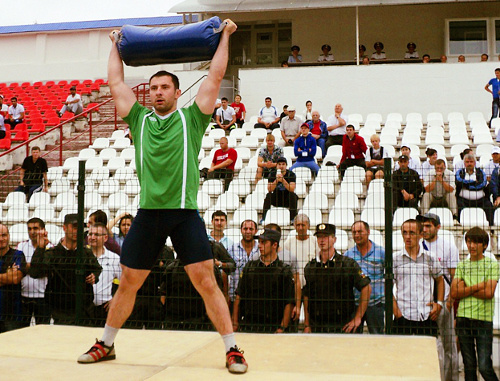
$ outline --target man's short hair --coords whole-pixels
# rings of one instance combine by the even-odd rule
[[[107,217],[106,213],[102,210],[99,209],[89,215],[89,220],[91,216],[92,217],[94,218],[94,222],[95,224],[100,223],[107,225],[108,220]]]
[[[465,156],[466,155],[472,152],[472,149],[471,148],[467,148],[463,150],[460,154],[461,159],[463,160]]]
[[[11,101],[12,101],[16,100],[17,102],[18,98],[14,96],[15,97],[11,97]]]
[[[476,159],[474,155],[470,153],[469,153],[465,155],[464,156],[463,160],[465,161],[466,160],[472,160],[476,161]]]
[[[222,217],[223,216],[226,220],[227,222],[227,214],[221,210],[216,210],[218,211],[213,212],[211,218],[211,220],[214,220],[215,217],[220,217],[218,216]]]
[[[32,217],[34,218],[30,218],[27,222],[27,225],[35,223],[39,225],[39,228],[44,229],[45,227],[45,222],[41,219],[37,217]]]
[[[103,228],[105,234],[109,236],[109,232],[106,225],[102,223],[98,222],[100,223],[96,223],[90,228]]]
[[[425,54],[421,57],[423,58],[428,57],[430,60],[430,55],[429,54]]]
[[[271,134],[268,134],[266,137],[266,141],[273,141],[274,143],[275,139],[275,136]]]
[[[178,77],[174,74],[166,71],[165,70],[161,70],[151,76],[149,80],[149,84],[150,84],[152,79],[156,77],[160,77],[167,76],[171,78],[174,85],[174,87],[176,90],[180,88],[180,85]]]
[[[242,222],[240,226],[240,229],[242,229],[243,225],[247,222],[252,222],[252,225],[253,223],[255,229],[257,230],[258,226],[256,222],[250,219],[249,219],[242,221]]]
[[[351,226],[351,231],[353,227],[358,223],[364,224],[363,225],[365,229],[365,230],[369,231],[370,229],[369,225],[366,221],[360,220],[359,221],[355,221]]]
[[[228,101],[228,98],[224,97],[222,97],[221,99],[221,103],[223,101]]]
[[[435,165],[445,165],[446,168],[446,164],[444,160],[442,159],[437,159],[435,163]]]
[[[31,150],[31,151],[38,150],[36,151],[41,151],[40,147],[36,146],[33,146]]]
[[[349,124],[346,126],[346,130],[348,128],[353,128],[351,129],[355,130],[355,126],[351,124]]]
[[[427,148],[425,152],[426,156],[431,156],[437,153],[437,150],[432,148]]]
[[[417,227],[417,232],[420,233],[423,231],[423,226],[421,222],[415,219],[406,219],[408,220],[404,221],[401,228],[402,228],[404,224],[409,223],[415,223]]]
[[[278,224],[272,223],[270,223],[266,225],[265,224],[264,229],[271,229],[277,231],[281,234],[281,228]]]
[[[266,97],[265,100],[267,101],[268,100],[272,101],[271,97]]]
[[[467,241],[468,240],[474,243],[482,243],[485,251],[489,243],[489,236],[487,232],[481,228],[480,228],[476,226],[467,231],[465,235],[465,240]]]
[[[370,136],[370,140],[374,139],[378,139],[380,142],[380,136],[378,134],[374,134]]]
[[[500,72],[500,68],[496,68],[495,71],[496,73],[497,71]]]
[[[300,221],[301,222],[305,222],[309,225],[310,225],[310,221],[309,217],[305,214],[303,214],[301,213],[296,216],[294,220],[294,224]]]

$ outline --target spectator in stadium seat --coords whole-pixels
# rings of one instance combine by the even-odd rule
[[[245,106],[241,101],[241,94],[240,96],[239,94],[235,96],[235,100],[234,101],[230,106],[235,110],[236,114],[236,123],[239,128],[242,128],[243,124],[244,124],[246,115],[246,110]]]
[[[292,172],[295,168],[304,167],[309,168],[316,177],[319,170],[319,165],[315,161],[315,157],[317,149],[316,141],[310,132],[309,125],[304,122],[300,128],[300,136],[295,140],[294,147],[294,153],[297,159],[290,169]]]
[[[409,158],[405,155],[401,155],[398,160],[399,162],[399,168],[393,174],[393,206],[395,210],[398,207],[412,207],[418,210],[418,202],[423,190],[422,182],[417,172],[409,168]]]
[[[493,97],[492,106],[492,115],[489,124],[491,129],[491,121],[495,118],[499,117],[500,107],[500,68],[495,68],[495,78],[493,78],[486,84],[485,89],[487,92],[491,93]],[[491,90],[490,88],[491,85]]]
[[[313,110],[311,116],[311,120],[307,122],[312,136],[316,139],[316,144],[321,148],[322,152],[323,159],[326,155],[326,141],[328,137],[328,132],[326,123],[320,119],[320,115],[319,111]]]
[[[280,117],[276,108],[272,104],[272,99],[266,96],[265,101],[266,106],[262,108],[259,112],[258,122],[254,126],[254,128],[265,128],[269,132],[275,129],[280,127],[279,125]]]
[[[460,154],[460,156],[461,160],[457,161],[454,165],[454,173],[455,173],[459,170],[465,168],[463,160],[466,154],[473,153],[472,149],[468,148],[465,149]]]
[[[120,259],[119,255],[106,249],[104,245],[108,239],[109,235],[107,228],[103,223],[95,223],[89,230],[88,238],[89,246],[102,269],[98,282],[93,284],[93,290],[94,318],[96,326],[104,326],[111,300],[113,296],[113,284],[119,281],[122,272],[120,264]]]
[[[280,115],[280,122],[281,124],[281,120],[287,116],[288,116],[288,107],[289,107],[286,103],[284,106],[283,104],[282,113]]]
[[[365,57],[369,58],[368,57],[366,54],[366,47],[364,45],[360,45],[358,46],[359,54],[359,61],[362,62]],[[356,56],[355,59],[356,61]]]
[[[235,272],[231,275],[229,291],[230,304],[231,308],[234,301],[236,291],[240,277],[240,274],[246,264],[251,260],[254,255],[259,256],[259,251],[258,242],[254,237],[257,233],[257,222],[252,220],[245,220],[241,223],[240,228],[242,239],[237,243],[236,243],[228,249],[229,254],[235,262],[236,266]]]
[[[118,221],[118,228],[119,232],[112,234],[112,238],[116,241],[121,248],[125,239],[125,238],[129,231],[133,221],[134,217],[130,214],[126,212],[122,212],[117,216],[113,219],[109,220],[107,227],[109,233]]]
[[[400,335],[414,335],[437,336],[438,332],[437,320],[444,305],[444,284],[442,267],[438,259],[422,246],[420,242],[423,237],[423,228],[421,222],[414,219],[409,219],[404,222],[401,227],[405,247],[400,251],[393,254],[393,261],[394,281],[396,289],[393,298],[393,309],[394,313],[393,332]],[[435,302],[433,295],[436,287],[437,299]]]
[[[333,54],[331,52],[331,46],[327,44],[323,44],[321,48],[322,52],[321,56],[320,54],[317,60],[319,62],[331,62],[335,61],[334,58]]]
[[[6,128],[4,122],[4,118],[1,114],[0,116],[0,139],[4,139],[6,136]]]
[[[368,57],[364,57],[362,61],[362,64],[365,65],[370,65],[370,58]]]
[[[302,124],[301,118],[296,115],[296,110],[295,106],[288,106],[288,115],[284,117],[281,121],[280,126],[281,135],[284,141],[283,146],[294,146],[294,142],[300,135],[300,127]]]
[[[298,197],[295,193],[296,181],[296,174],[287,169],[287,161],[285,157],[281,157],[277,160],[276,167],[268,178],[268,192],[264,201],[263,208],[263,215],[262,219],[265,220],[266,215],[271,206],[272,205],[278,207],[285,207],[290,209],[290,218],[292,222],[297,214],[297,207]]]
[[[8,116],[4,121],[4,123],[11,125],[11,129],[14,129],[16,125],[24,122],[25,114],[25,110],[23,105],[19,103],[17,97],[12,97],[11,100],[11,106],[9,106],[8,111]]]
[[[77,283],[76,270],[81,267],[83,284],[81,284],[83,291],[84,314],[82,318],[86,321],[90,320],[93,301],[93,284],[99,281],[99,276],[102,269],[89,247],[84,247],[81,260],[77,257],[77,236],[78,214],[67,214],[64,218],[63,228],[65,237],[54,247],[48,248],[49,243],[46,231],[38,240],[38,245],[32,258],[29,274],[34,278],[48,277],[48,281],[45,294],[47,302],[51,309],[51,314],[55,324],[73,325],[77,323],[76,302],[76,293]]]
[[[404,56],[404,59],[418,59],[419,57],[419,55],[417,51],[416,50],[416,44],[413,42],[409,42],[407,45],[407,50]]]
[[[447,63],[447,56],[445,55],[441,55],[440,58],[441,63]]]
[[[427,148],[425,152],[427,159],[421,166],[421,178],[425,180],[425,178],[428,173],[431,169],[434,169],[435,164],[438,157],[437,150],[436,150],[432,148]]]
[[[500,205],[500,167],[496,167],[493,172],[491,177],[490,186],[490,190],[492,194],[493,202],[493,206],[497,209]]]
[[[81,95],[76,93],[76,87],[72,86],[70,89],[70,95],[66,99],[63,106],[60,111],[56,112],[60,118],[66,111],[73,113],[75,115],[81,114],[83,111],[83,103],[81,97]]]
[[[216,150],[212,161],[211,166],[208,170],[207,179],[224,179],[225,187],[226,192],[234,176],[234,169],[237,159],[237,152],[234,148],[229,148],[228,143],[228,139],[225,137],[221,137],[219,141],[220,149]]]
[[[366,169],[365,179],[367,188],[373,178],[378,179],[384,179],[384,159],[390,157],[388,151],[384,149],[384,147],[380,146],[380,138],[377,134],[373,134],[370,138],[370,141],[372,146],[367,149],[366,154],[365,160],[367,171]]]
[[[3,95],[0,95],[0,115],[3,116],[4,119],[8,117],[8,109],[9,107],[4,103],[4,99]]]
[[[429,63],[430,61],[430,55],[428,54],[424,54],[422,58],[422,63]]]
[[[288,58],[288,63],[298,63],[302,62],[302,57],[299,53],[300,51],[300,47],[296,45],[293,45],[291,48],[291,54]]]
[[[272,171],[276,168],[278,159],[283,156],[283,152],[282,148],[275,144],[275,139],[274,135],[270,134],[266,138],[266,147],[260,149],[259,152],[257,165],[258,165],[255,181],[256,183],[262,178],[269,178]]]
[[[361,325],[362,318],[367,310],[371,292],[370,278],[364,274],[355,260],[339,253],[334,247],[336,240],[336,226],[331,224],[318,224],[315,233],[319,248],[318,255],[306,265],[304,271],[306,283],[303,289],[305,318],[304,323],[304,333],[355,333]],[[354,287],[360,292],[359,303],[357,307],[354,292]]]
[[[374,45],[375,52],[372,54],[371,59],[374,60],[384,60],[386,59],[386,55],[385,52],[381,51],[384,49],[384,44],[381,42],[375,42]]]
[[[89,215],[88,218],[87,227],[90,229],[94,224],[99,223],[103,224],[104,226],[108,226],[108,219],[106,213],[102,210],[98,209]],[[113,237],[109,237],[105,242],[104,246],[109,250],[120,255],[121,253],[121,246],[115,241]],[[85,241],[88,245],[88,230],[85,234]]]
[[[487,177],[488,183],[490,180],[494,170],[500,166],[500,147],[496,146],[495,145],[492,149],[491,154],[492,158],[484,167],[484,171]]]
[[[281,234],[273,229],[265,229],[258,237],[257,235],[260,255],[259,259],[249,261],[243,269],[239,281],[233,308],[233,327],[235,331],[239,329],[245,331],[267,333],[285,333],[289,327],[291,313],[295,300],[293,278],[290,267],[279,258],[278,251]]]
[[[346,133],[346,127],[348,120],[347,116],[343,112],[343,108],[341,104],[335,104],[334,114],[329,117],[327,122],[328,138],[325,144],[326,151],[332,145],[342,145],[343,141],[343,138]]]
[[[353,166],[357,166],[361,167],[366,170],[365,154],[367,147],[363,137],[355,133],[355,127],[352,125],[347,125],[346,130],[346,134],[343,138],[342,151],[342,157],[339,165],[338,166],[340,173],[340,177],[342,180],[346,169]]]
[[[459,55],[458,58],[458,62],[461,63],[465,63],[466,61],[465,56],[463,55]]]
[[[47,176],[48,168],[46,160],[40,157],[40,148],[37,146],[33,146],[31,150],[32,155],[25,158],[20,170],[20,185],[14,190],[24,192],[27,196],[27,201],[28,203],[33,193],[42,191],[47,192],[48,188],[48,181]]]
[[[431,207],[445,207],[449,208],[454,216],[457,217],[457,205],[455,192],[454,173],[446,169],[446,162],[442,159],[437,159],[434,168],[430,170],[424,178],[424,186],[425,192],[422,197],[421,206],[421,213],[425,215]]]
[[[312,105],[312,101],[308,100],[305,104],[306,108],[303,112],[302,114],[305,118],[305,122],[310,122],[308,121],[312,120],[312,111],[313,113]]]
[[[9,247],[10,237],[9,231],[6,225],[0,223],[0,295],[2,296],[0,299],[0,333],[20,328],[23,326],[22,319],[21,281],[27,271],[26,260],[24,254],[20,251]]]
[[[495,311],[495,292],[500,275],[499,265],[496,259],[485,256],[489,241],[488,233],[479,227],[474,227],[465,234],[465,240],[470,257],[460,262],[457,267],[450,291],[452,297],[461,299],[457,314],[456,330],[464,364],[465,380],[477,380],[477,367],[484,380],[499,380],[493,367],[492,357],[493,347],[493,319]]]
[[[384,280],[385,256],[385,249],[369,239],[370,233],[369,225],[364,221],[355,221],[351,227],[351,231],[355,246],[348,250],[344,255],[356,261],[364,274],[370,278],[371,282],[371,291],[369,303],[360,325],[360,332],[366,320],[368,327],[370,334],[384,334],[385,295]],[[360,296],[359,291],[355,290],[356,299],[359,300]]]
[[[28,273],[21,281],[21,286],[23,326],[28,328],[34,315],[36,324],[50,324],[50,309],[46,301],[45,295],[45,291],[47,283],[47,277],[36,279],[31,277]],[[27,221],[27,227],[29,239],[18,244],[17,250],[22,252],[25,256],[28,272],[30,267],[31,261],[41,235],[45,233],[45,222],[39,218],[34,217]],[[49,242],[48,247],[54,247]]]
[[[221,107],[217,109],[216,114],[216,125],[212,128],[220,128],[226,131],[236,128],[236,113],[234,109],[230,106],[228,106],[228,99],[224,96],[221,100]]]
[[[400,154],[403,155],[407,156],[409,159],[409,163],[408,168],[412,169],[418,173],[420,178],[422,178],[421,172],[421,165],[419,160],[415,160],[411,155],[411,149],[409,146],[409,144],[403,143],[400,149]],[[394,170],[398,170],[399,168],[399,163],[397,160],[394,165]]]
[[[457,201],[459,218],[462,210],[469,207],[478,207],[483,209],[486,215],[490,225],[493,225],[493,206],[489,199],[489,194],[488,185],[484,171],[481,169],[476,167],[476,160],[473,154],[467,154],[464,158],[464,164],[465,168],[458,170],[455,175]]]
[[[482,53],[484,54],[481,54],[480,62],[487,62],[489,58],[488,54]]]
[[[225,235],[224,231],[227,225],[227,214],[220,210],[216,210],[218,211],[213,212],[211,218],[212,226],[213,228],[208,236],[209,240],[221,243],[227,251],[234,244],[232,240],[227,236]]]

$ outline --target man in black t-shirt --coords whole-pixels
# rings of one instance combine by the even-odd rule
[[[20,185],[14,190],[24,192],[27,196],[27,201],[28,203],[33,193],[42,191],[47,192],[48,186],[47,174],[48,168],[46,160],[40,157],[40,147],[34,146],[31,151],[32,155],[27,157],[23,162],[20,172]]]
[[[295,173],[287,169],[287,161],[285,157],[280,157],[277,161],[276,169],[270,175],[268,182],[268,193],[264,201],[263,208],[263,220],[265,220],[266,215],[271,206],[272,205],[278,207],[285,207],[290,209],[290,219],[293,220],[297,214],[297,206],[298,196],[294,193],[296,185],[296,177]]]

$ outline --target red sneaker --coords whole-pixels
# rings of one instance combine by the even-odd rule
[[[114,347],[114,344],[109,347],[105,345],[103,341],[98,341],[96,338],[96,342],[90,349],[90,350],[83,354],[77,359],[78,363],[82,363],[86,364],[89,363],[94,363],[102,361],[112,360],[116,358]]]
[[[236,345],[230,349],[226,354],[226,366],[230,373],[245,373],[248,368],[246,361],[243,355],[244,352],[240,350]]]

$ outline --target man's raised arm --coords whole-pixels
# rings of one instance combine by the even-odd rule
[[[133,92],[124,82],[124,71],[123,64],[116,45],[116,41],[119,31],[115,30],[109,34],[112,44],[108,62],[108,82],[115,105],[119,116],[123,118],[129,114],[130,110],[136,101],[136,98]]]
[[[217,98],[221,83],[226,71],[228,60],[229,37],[237,28],[236,24],[229,19],[226,19],[227,24],[221,33],[219,44],[215,54],[211,62],[207,78],[203,82],[201,85],[197,95],[195,101],[202,113],[207,114],[212,114],[214,107]]]

